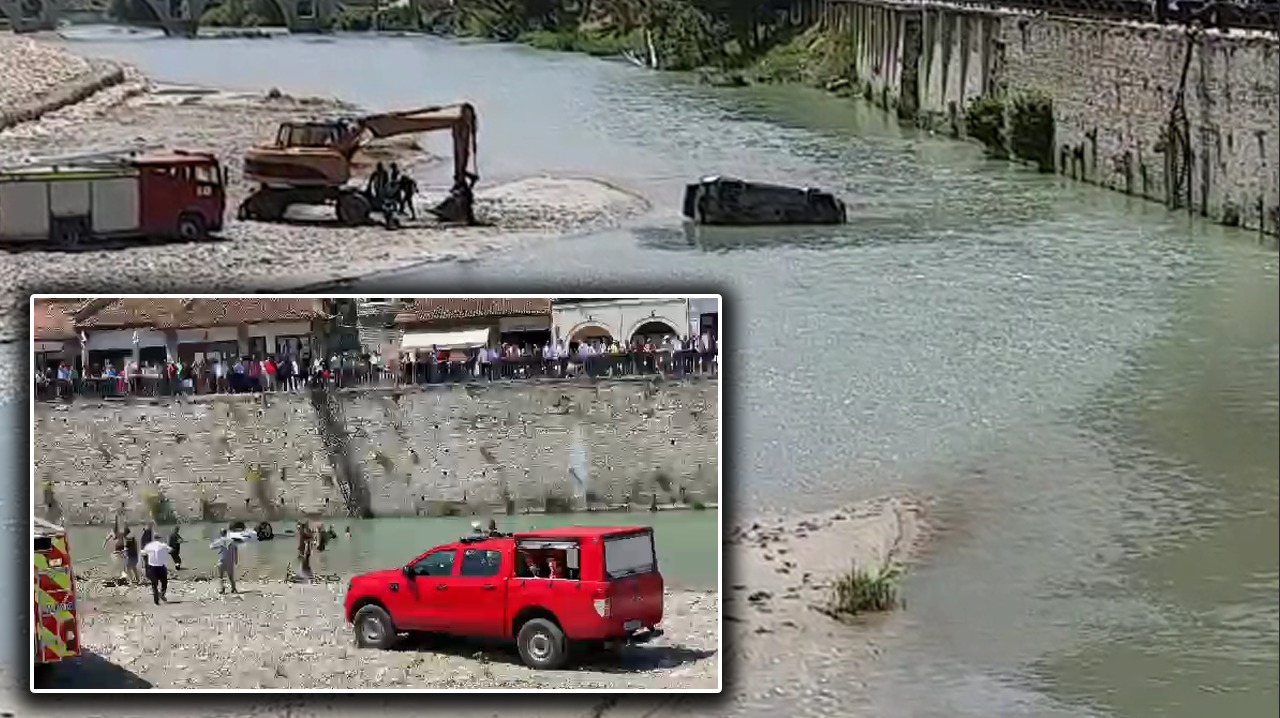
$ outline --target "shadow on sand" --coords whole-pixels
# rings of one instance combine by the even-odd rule
[[[71,246],[56,245],[48,242],[35,241],[25,242],[0,242],[0,250],[12,254],[18,254],[32,252],[65,254],[106,251],[117,251],[140,248],[179,245],[217,244],[228,240],[215,234],[204,238],[193,240],[173,237],[157,238],[118,238],[84,241]]]
[[[679,666],[712,657],[717,651],[685,648],[678,646],[642,644],[628,646],[611,651],[576,652],[571,658],[567,668],[578,668],[607,673],[637,673]],[[513,643],[480,642],[447,636],[424,634],[411,634],[396,645],[396,650],[411,651],[426,651],[497,663],[524,666]]]
[[[49,689],[68,690],[101,689],[127,690],[153,688],[152,684],[134,673],[92,652],[84,651],[80,657],[53,664],[42,665],[38,668],[35,678],[35,688],[39,690]]]

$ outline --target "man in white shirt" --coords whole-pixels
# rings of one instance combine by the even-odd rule
[[[153,601],[157,605],[166,600],[168,566],[167,565],[172,547],[157,538],[143,546],[142,550],[146,563],[146,575],[152,589]]]

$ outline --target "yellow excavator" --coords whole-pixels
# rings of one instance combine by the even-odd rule
[[[358,187],[351,186],[353,157],[368,141],[402,135],[448,130],[452,133],[454,168],[453,186],[448,197],[430,211],[441,220],[453,223],[475,224],[472,189],[479,176],[475,167],[477,125],[474,107],[469,102],[411,110],[310,122],[287,122],[280,125],[274,143],[251,148],[245,153],[243,175],[246,181],[257,185],[257,189],[239,205],[238,215],[241,220],[280,221],[290,205],[334,205],[339,222],[347,226],[357,226],[369,223],[371,212],[385,208],[374,206],[378,199]]]

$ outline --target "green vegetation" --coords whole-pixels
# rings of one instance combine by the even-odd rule
[[[1055,168],[1054,155],[1055,133],[1052,98],[1043,92],[1020,92],[1008,98],[994,94],[975,99],[966,109],[965,116],[966,133],[983,144],[991,156],[1003,159],[1013,158],[1033,164],[1042,172],[1053,172]]]
[[[861,569],[855,565],[848,572],[838,577],[834,583],[827,608],[828,614],[842,620],[866,613],[892,610],[900,605],[898,587],[902,571],[896,566],[889,566],[876,570]]]
[[[1041,172],[1053,172],[1055,168],[1054,158],[1055,132],[1052,98],[1043,92],[1026,92],[1016,96],[1009,113],[1009,143],[1012,154],[1016,157],[1036,165]]]
[[[663,70],[694,70],[702,67],[745,68],[775,45],[790,38],[790,25],[774,3],[758,0],[458,0],[451,10],[437,17],[433,27],[451,34],[505,41],[520,41],[542,49],[579,52],[600,56],[632,55]]]
[[[150,517],[156,524],[170,524],[178,522],[170,500],[160,489],[149,489],[143,492],[143,501]]]
[[[832,34],[814,26],[796,35],[783,30],[778,36],[781,41],[766,52],[755,63],[751,71],[751,79],[756,82],[798,83],[831,89],[851,84],[854,67],[854,54],[852,36],[847,34]]]
[[[609,30],[595,29],[584,30],[576,28],[565,31],[538,30],[521,34],[517,40],[537,49],[566,52],[576,52],[599,57],[617,57],[628,51],[639,52],[643,46],[643,39],[637,31],[624,35]]]
[[[274,26],[279,27],[287,24],[278,6],[271,0],[224,0],[219,4],[206,10],[200,18],[201,25],[213,27],[244,28],[253,28]]]
[[[418,31],[426,28],[425,20],[414,3],[377,8],[354,6],[343,8],[333,20],[331,29],[347,32],[384,31],[403,32]]]
[[[985,95],[972,101],[965,113],[965,127],[967,134],[983,144],[992,157],[1007,158],[1005,105],[1003,98],[997,95]]]

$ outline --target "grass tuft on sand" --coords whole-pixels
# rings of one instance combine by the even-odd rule
[[[843,620],[868,613],[889,611],[902,606],[899,589],[902,570],[897,565],[889,565],[879,569],[860,568],[855,564],[846,572],[837,577],[832,586],[827,611],[833,617]]]

